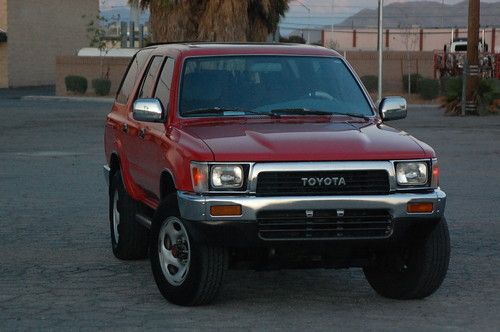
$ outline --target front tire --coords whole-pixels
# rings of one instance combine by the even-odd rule
[[[443,217],[423,239],[404,248],[394,249],[389,252],[379,253],[376,259],[376,265],[364,268],[364,273],[369,283],[376,292],[384,297],[395,299],[418,299],[427,297],[434,293],[441,285],[446,275],[448,269],[450,257],[450,239],[446,221]]]
[[[228,261],[227,252],[225,248],[210,246],[201,241],[195,241],[188,223],[181,219],[177,205],[177,195],[173,194],[161,203],[154,218],[151,231],[150,261],[155,281],[162,295],[171,303],[186,306],[200,305],[212,302],[220,290],[227,267]]]

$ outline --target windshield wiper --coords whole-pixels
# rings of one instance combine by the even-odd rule
[[[368,120],[371,118],[367,115],[358,114],[346,113],[334,112],[330,114],[337,115],[343,115],[355,118],[359,118],[361,119]]]
[[[281,109],[274,109],[269,112],[272,114],[279,115],[283,114],[300,115],[330,115],[333,113],[332,112],[317,110],[310,109],[306,108],[283,108]]]
[[[224,113],[231,113],[229,112],[240,113],[258,115],[262,115],[272,117],[279,117],[279,115],[278,114],[259,112],[256,111],[237,108],[227,108],[215,107],[211,107],[209,108],[203,108],[186,111],[181,114],[184,115],[195,115],[210,114],[214,113],[220,115],[224,115]]]

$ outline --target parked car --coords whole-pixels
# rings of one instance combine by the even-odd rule
[[[387,121],[405,118],[407,110],[406,100],[399,97],[386,97],[376,107],[346,60],[334,51],[320,47],[288,44],[237,44],[188,43],[151,46],[139,51],[130,63],[105,126],[106,179],[109,183],[109,215],[112,249],[115,256],[121,259],[149,258],[157,286],[166,299],[179,305],[196,305],[208,303],[216,297],[228,268],[274,269],[297,268],[362,268],[369,283],[380,295],[395,299],[427,298],[439,288],[448,269],[450,246],[447,224],[444,217],[446,195],[439,187],[439,170],[435,152],[430,146],[403,132],[387,125]]]

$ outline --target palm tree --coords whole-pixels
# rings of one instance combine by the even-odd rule
[[[280,18],[287,11],[289,0],[128,0],[132,4],[140,5],[143,9],[150,8],[150,24],[153,40],[157,42],[184,41],[233,41],[237,42],[252,41],[265,41],[268,35],[275,32]]]

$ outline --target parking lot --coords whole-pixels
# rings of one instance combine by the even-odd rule
[[[123,262],[115,259],[110,249],[106,186],[102,173],[104,155],[102,146],[104,118],[110,108],[108,103],[21,100],[18,94],[2,93],[0,100],[0,330],[25,329],[216,329],[227,328],[252,330],[269,329],[316,330],[349,329],[400,330],[498,330],[500,325],[500,212],[500,116],[456,118],[443,116],[441,109],[426,107],[410,107],[408,119],[392,123],[436,148],[441,166],[441,185],[448,194],[447,212],[452,244],[452,256],[448,275],[439,291],[428,299],[411,301],[395,301],[378,297],[366,282],[360,269],[256,272],[250,271],[230,271],[224,288],[216,302],[211,306],[188,308],[175,306],[166,302],[156,289],[148,261]]]

